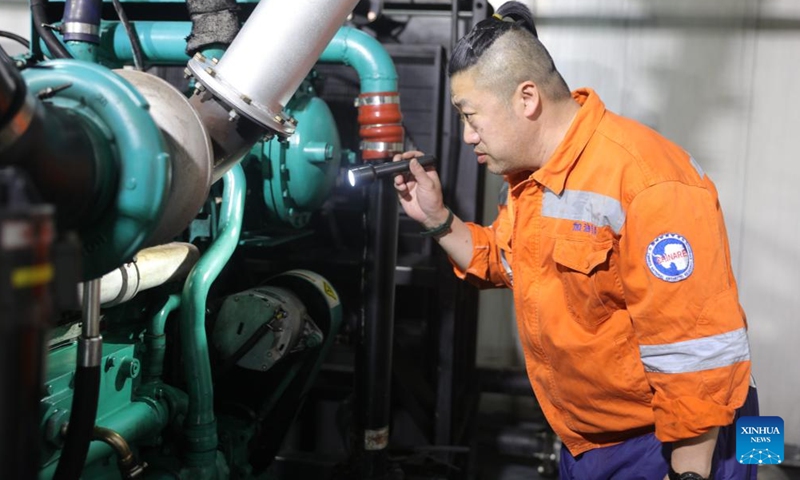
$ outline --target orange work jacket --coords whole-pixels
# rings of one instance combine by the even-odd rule
[[[473,257],[465,272],[455,267],[456,274],[481,287],[512,287],[516,314],[529,379],[547,420],[573,455],[654,430],[659,441],[668,442],[695,437],[716,426],[728,425],[746,397],[751,370],[745,319],[732,270],[727,236],[715,186],[689,154],[647,127],[606,110],[594,91],[582,88],[572,95],[582,105],[564,140],[541,169],[508,177],[509,188],[506,202],[491,227],[469,224],[473,242]]]

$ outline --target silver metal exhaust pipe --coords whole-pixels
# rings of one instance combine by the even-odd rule
[[[189,61],[186,73],[195,77],[198,82],[195,94],[190,101],[202,117],[211,135],[215,150],[215,165],[213,180],[220,178],[230,165],[238,161],[258,139],[273,132],[283,136],[290,136],[296,128],[296,121],[283,111],[285,106],[357,3],[357,0],[305,0],[301,1],[261,0],[221,59],[208,58],[198,53]]]

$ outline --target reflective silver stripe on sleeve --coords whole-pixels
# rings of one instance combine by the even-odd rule
[[[506,272],[512,285],[513,285],[513,273],[510,265],[507,260],[505,254],[505,252],[501,247],[500,252],[501,261]]]
[[[730,366],[736,363],[749,360],[750,354],[747,334],[744,328],[729,332],[677,343],[657,345],[639,345],[641,358],[647,372],[675,374],[694,372]]]
[[[703,170],[701,166],[699,164],[692,156],[689,157],[690,162],[693,167],[697,172],[701,179],[705,175]]]
[[[610,226],[615,233],[619,233],[625,221],[625,214],[619,202],[615,199],[598,193],[575,190],[564,190],[560,196],[547,189],[543,198],[542,215],[546,217],[586,222],[599,227]]]

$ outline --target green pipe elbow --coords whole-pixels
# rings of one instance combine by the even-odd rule
[[[357,71],[361,84],[361,92],[397,92],[397,73],[392,59],[380,43],[374,38],[362,31],[349,27],[341,27],[337,33],[323,52],[319,61],[323,63],[341,63],[352,67]]]

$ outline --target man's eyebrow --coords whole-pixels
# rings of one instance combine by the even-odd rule
[[[460,98],[462,99],[453,100],[453,105],[459,109],[461,109],[464,107],[469,105],[469,103],[466,99]]]

